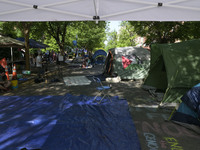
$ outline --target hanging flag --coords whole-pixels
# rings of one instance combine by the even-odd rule
[[[0,64],[4,69],[7,65],[6,58],[4,58],[0,60]]]
[[[123,56],[122,55],[122,60],[123,68],[125,69],[133,62],[131,60]]]

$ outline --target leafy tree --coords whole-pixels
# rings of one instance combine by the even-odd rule
[[[58,45],[60,50],[63,55],[64,53],[65,47],[66,35],[68,27],[74,23],[71,22],[47,22],[47,30],[48,34],[52,36],[55,40],[57,44]]]
[[[108,36],[107,40],[108,38],[108,44],[107,42],[106,50],[113,48],[119,47],[134,46],[136,45],[135,40],[134,40],[136,37],[137,36],[134,30],[134,28],[129,22],[125,21],[122,21],[120,25],[121,27],[119,31],[119,33],[118,33],[115,31],[109,32],[108,30],[107,36]],[[109,25],[109,22],[108,23]]]
[[[199,35],[200,31],[200,22],[198,21],[196,22],[183,22],[181,27],[180,27],[178,35],[179,39],[184,41],[187,40],[192,39],[196,39],[200,38],[200,33]]]
[[[111,32],[106,33],[108,34],[108,42],[106,48],[106,50],[113,48],[116,48],[117,46],[117,42],[118,38],[117,33],[115,30]]]
[[[102,21],[101,21],[97,24],[93,21],[88,21],[84,22],[77,22],[77,25],[74,31],[74,32],[78,37],[77,44],[78,42],[78,47],[88,49],[86,50],[92,51],[96,48],[100,47],[104,47],[104,42],[106,39],[106,22]],[[73,36],[75,36],[74,34]]]
[[[0,34],[8,36],[14,38],[16,38],[20,36],[23,36],[23,34],[19,27],[19,22],[0,22]]]
[[[134,40],[136,37],[136,32],[135,34],[134,28],[129,22],[123,21],[121,24],[121,28],[119,33],[118,36],[118,40],[117,47],[122,47],[131,46],[135,46],[135,44]]]
[[[150,44],[151,43],[173,43],[177,40],[187,40],[200,37],[200,35],[198,34],[200,30],[199,28],[200,22],[132,22],[131,20],[130,24],[135,28],[135,32],[140,36],[145,37],[147,38],[146,43]]]
[[[46,50],[57,52],[59,52],[59,47],[56,42],[56,41],[53,37],[49,36],[45,36],[45,38],[44,43],[48,45],[49,47],[46,48]]]
[[[39,35],[41,34],[36,32],[38,32],[38,30],[34,30],[34,35],[41,36],[45,39],[44,42],[50,46],[50,47],[46,49],[51,49],[56,50],[59,46],[60,51],[63,53],[67,46],[74,47],[72,43],[73,40],[77,40],[78,45],[79,48],[85,48],[91,51],[95,48],[104,46],[103,40],[104,42],[106,35],[105,30],[106,26],[105,22],[98,22],[100,23],[96,25],[94,21],[88,21],[86,22],[48,22],[45,24],[41,23],[37,25],[36,29],[41,29],[43,31],[43,35]],[[57,45],[55,45],[55,40],[56,42]],[[51,42],[48,41],[50,40]],[[77,39],[76,38],[77,35]]]

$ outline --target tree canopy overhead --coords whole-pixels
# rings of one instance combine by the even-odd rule
[[[200,37],[200,34],[198,34],[200,30],[199,25],[200,27],[200,22],[162,22],[144,21],[142,22],[130,21],[130,24],[134,27],[136,34],[142,37],[146,37],[147,40],[146,41],[147,44],[156,43],[173,43],[178,40],[179,40],[183,41]]]

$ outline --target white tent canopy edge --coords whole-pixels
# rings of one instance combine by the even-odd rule
[[[200,0],[158,0],[139,0],[55,0],[0,0],[0,21],[94,21],[130,21],[200,21]]]

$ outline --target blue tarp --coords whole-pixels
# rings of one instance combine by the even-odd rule
[[[40,42],[36,41],[32,39],[29,39],[29,44],[30,48],[38,48],[45,49],[46,47],[50,47],[49,46]],[[25,39],[22,37],[16,39],[23,42],[25,42]]]
[[[117,97],[112,97],[112,103],[110,100],[104,99],[102,103],[98,104],[92,101],[94,97],[80,96],[75,96],[68,94],[64,96],[0,96],[0,149],[4,150],[13,150],[22,148],[33,149],[40,148],[46,150],[53,150],[74,149],[72,150],[87,149],[104,150],[111,149],[120,150],[124,149],[129,150],[136,150],[141,149],[134,124],[128,109],[128,105],[126,100],[120,99]]]

